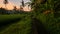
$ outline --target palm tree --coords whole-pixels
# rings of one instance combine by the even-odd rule
[[[7,9],[6,5],[8,4],[8,0],[4,0],[5,8]]]

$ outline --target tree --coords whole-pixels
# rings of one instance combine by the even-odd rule
[[[31,0],[32,2],[32,4],[31,4],[36,14],[39,14],[45,12],[45,9],[47,11],[48,10],[52,12],[53,10],[54,12],[54,1],[52,0]]]
[[[44,25],[45,25],[45,27],[46,27],[49,33],[49,34],[60,34],[60,31],[59,30],[60,28],[58,27],[60,22],[60,15],[58,14],[58,15],[55,15],[55,17],[54,17],[54,12],[56,11],[56,12],[60,12],[60,0],[59,1],[58,0],[48,0],[45,2],[41,3],[41,1],[43,1],[43,0],[40,1],[40,0],[31,0],[32,1],[32,6],[34,9],[33,11],[34,11],[34,15],[36,15],[36,16],[41,22],[43,22]],[[59,15],[59,18],[54,18]],[[46,13],[46,14],[43,14],[43,13]],[[53,30],[53,29],[55,29]],[[55,14],[56,14],[56,13]],[[55,23],[56,23],[56,24]],[[53,25],[54,24],[54,25]],[[58,31],[58,32],[57,31]]]
[[[23,7],[25,6],[24,1],[22,0],[21,4],[23,5],[20,5],[20,11],[23,11]]]
[[[24,1],[22,0],[22,3],[21,1],[23,8],[24,6]]]
[[[17,7],[15,5],[13,11],[16,15],[17,11]]]
[[[4,3],[7,10],[6,4],[7,5],[8,4],[8,0],[4,0]]]
[[[22,4],[21,6],[20,4],[20,11],[24,11],[23,8]]]
[[[15,5],[13,10],[15,10],[16,12],[17,7]]]
[[[25,6],[28,5],[28,10],[31,5],[31,2],[27,2],[26,1]]]
[[[54,12],[55,17],[60,17],[60,0],[55,0],[54,2],[54,6],[55,14]]]

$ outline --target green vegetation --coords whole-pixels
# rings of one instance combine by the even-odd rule
[[[33,11],[35,12],[33,14],[35,17],[36,18],[42,22],[42,25],[43,23],[45,27],[49,33],[50,34],[60,34],[60,26],[59,28],[60,22],[60,16],[58,15],[60,15],[59,11],[60,13],[59,5],[60,7],[60,3],[59,0],[45,0],[45,3],[43,0],[39,1],[41,0],[33,0],[32,3],[32,7],[35,9]],[[43,3],[42,4],[42,2],[43,2]]]
[[[31,18],[28,16],[24,18],[23,19],[24,15],[16,14],[16,15],[1,15],[1,17],[0,17],[0,26],[1,28],[0,29],[2,28],[2,30],[0,31],[0,34],[31,34]],[[1,27],[1,24],[3,24],[2,27]],[[2,22],[2,21],[5,21],[5,22]],[[5,26],[4,24],[6,24]],[[2,19],[2,20],[1,19]],[[18,19],[19,19],[19,20]],[[18,20],[18,21],[17,21]],[[12,21],[12,22],[11,22]],[[13,21],[14,21],[14,22]],[[16,21],[17,21],[17,22]],[[16,23],[15,22],[16,22]],[[11,23],[11,24],[10,23]],[[3,25],[4,25],[4,26]],[[3,27],[3,28],[2,27]]]
[[[42,28],[40,27],[41,26],[43,25],[48,32],[47,32],[48,34],[60,34],[60,13],[59,13],[60,12],[60,7],[59,6],[60,6],[60,3],[59,0],[46,0],[44,1],[42,0],[40,1],[40,0],[31,0],[32,2],[31,5],[33,10],[32,10],[33,11],[28,13],[28,12],[27,13],[22,13],[22,14],[10,14],[10,15],[0,15],[0,26],[1,28],[0,29],[1,31],[0,31],[0,34],[32,34],[32,27],[33,25],[32,25],[32,20],[33,22],[36,21],[36,23],[38,23],[40,26],[37,27]],[[41,22],[38,22],[38,21],[41,21]],[[44,28],[42,29],[44,31]],[[35,18],[35,21],[34,18]],[[40,30],[40,29],[37,29]],[[41,31],[38,31],[41,32]],[[43,33],[45,33],[43,32]],[[36,20],[37,20],[37,21]]]

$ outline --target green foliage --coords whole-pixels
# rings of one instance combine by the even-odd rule
[[[0,31],[0,34],[33,34],[31,33],[31,18],[28,16],[23,14],[20,15],[20,14],[17,14],[15,15],[15,14],[12,14],[12,15],[1,15],[1,17],[0,17],[0,23],[1,23],[1,19],[2,21],[6,21],[7,23],[6,24],[7,26],[4,26],[4,28],[1,29],[1,26],[0,27],[1,31]],[[7,20],[10,21],[12,20],[12,21],[19,18],[20,20],[16,22],[16,23],[14,22],[14,23],[13,22],[10,25],[7,25],[7,23],[10,23],[10,22],[7,22]],[[3,24],[6,22],[3,22]],[[27,17],[26,17],[27,16]],[[20,18],[21,18],[21,19]],[[3,26],[3,25],[2,25]]]
[[[20,21],[16,23],[11,25],[7,28],[0,33],[2,34],[31,34],[31,21],[28,17],[28,19],[26,18],[24,19],[23,19]]]
[[[37,0],[36,0],[36,2],[35,1],[32,1],[34,3],[33,5],[33,8],[34,10],[33,11],[34,11],[34,14],[33,15],[35,15],[36,18],[39,19],[42,22],[42,24],[44,24],[45,28],[49,31],[49,34],[60,34],[60,27],[59,27],[59,23],[60,23],[59,19],[60,20],[60,17],[58,15],[60,15],[58,14],[59,13],[58,11],[60,11],[60,9],[59,9],[58,4],[59,4],[60,7],[60,4],[59,3],[60,1],[59,0],[47,0],[47,2],[43,4],[40,3],[37,3]],[[51,10],[51,13],[48,14],[43,14],[43,12],[45,12],[45,10],[47,11],[47,10]],[[55,10],[56,10],[56,12],[58,12],[58,13],[55,13]],[[57,16],[58,18],[55,18]],[[58,8],[56,9],[56,8]],[[35,3],[34,2],[35,2]],[[56,5],[55,4],[56,4]],[[53,13],[52,13],[53,12]]]
[[[55,16],[56,18],[60,17],[59,14],[60,16],[60,0],[55,0],[54,4]]]
[[[11,15],[0,15],[0,24],[2,21],[4,24],[5,22],[3,22],[3,21],[6,21],[7,22],[7,20],[10,21],[12,20],[12,21],[15,20],[19,18],[20,19],[21,18],[21,20],[18,21],[16,23],[15,22],[14,23],[12,22],[12,24],[10,24],[9,26],[7,25],[8,27],[5,27],[2,31],[0,31],[0,34],[32,34],[32,31],[31,28],[32,28],[32,18],[35,18],[42,22],[43,25],[43,24],[47,31],[49,32],[49,34],[60,34],[60,17],[57,18],[55,18],[55,16],[54,16],[57,13],[57,11],[59,11],[58,5],[55,5],[56,3],[59,4],[59,0],[48,0],[44,3],[43,4],[41,3],[42,1],[40,2],[39,0],[37,1],[37,0],[31,0],[32,1],[32,4],[31,4],[33,9],[33,12],[30,13],[24,13],[24,14],[11,14]],[[55,13],[55,9],[56,9],[56,13]],[[51,12],[49,13],[49,11]],[[38,1],[39,1],[39,2]],[[55,5],[55,6],[54,6]],[[56,8],[57,8],[57,9]],[[47,12],[47,13],[46,13]],[[37,22],[37,21],[36,22]]]

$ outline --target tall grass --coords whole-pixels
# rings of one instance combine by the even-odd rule
[[[3,15],[4,17],[1,16],[2,20],[6,19],[5,20],[8,19],[8,20],[16,19],[16,18],[21,18],[22,19],[15,23],[12,22],[13,23],[8,26],[8,27],[5,28],[2,31],[0,31],[0,34],[31,34],[31,18],[27,16],[25,18],[24,16],[21,17],[20,15],[14,15],[13,17],[12,15]],[[3,19],[3,18],[5,18]],[[24,17],[24,18],[23,17]]]

